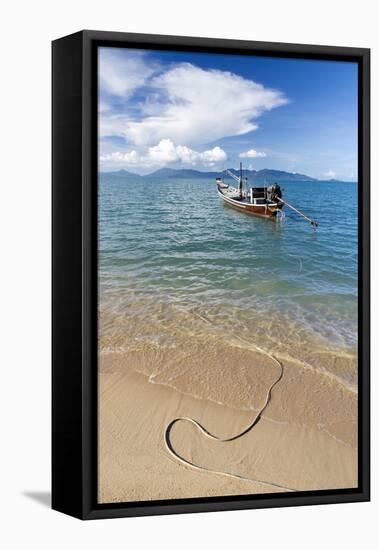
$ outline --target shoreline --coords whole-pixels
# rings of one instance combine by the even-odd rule
[[[164,447],[164,429],[175,417],[185,416],[197,419],[208,431],[225,438],[242,431],[254,418],[254,410],[246,410],[186,394],[162,381],[149,382],[149,374],[142,372],[134,354],[109,352],[99,354],[99,503],[266,493],[282,491],[278,488],[265,486],[253,481],[243,481],[208,472],[195,470],[174,459]],[[193,426],[180,424],[173,427],[171,438],[175,451],[197,465],[211,469],[262,480],[299,490],[310,490],[355,487],[357,467],[356,426],[352,422],[356,409],[356,396],[332,383],[313,379],[318,375],[284,363],[284,379],[274,388],[271,401],[258,424],[247,434],[234,442],[222,443],[208,440]],[[257,404],[274,373],[265,368],[266,378],[254,386]]]

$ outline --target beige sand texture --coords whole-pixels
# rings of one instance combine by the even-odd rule
[[[209,440],[190,424],[178,423],[172,428],[171,441],[176,453],[198,466],[247,477],[253,481],[234,479],[210,472],[202,472],[180,463],[169,454],[164,443],[165,428],[176,416],[192,417],[219,437],[230,437],[249,425],[264,402],[268,388],[278,376],[278,367],[268,357],[248,349],[221,345],[207,350],[203,348],[200,363],[198,349],[195,353],[163,352],[158,348],[145,349],[144,353],[103,351],[99,355],[99,502],[104,503],[280,492],[284,490],[269,483],[285,486],[293,490],[311,490],[355,487],[357,483],[356,411],[357,393],[327,371],[313,369],[282,357],[283,377],[273,391],[270,402],[256,426],[247,434],[235,441],[226,443]],[[152,375],[150,363],[157,362],[165,367]],[[264,481],[269,485],[258,483],[256,479]]]

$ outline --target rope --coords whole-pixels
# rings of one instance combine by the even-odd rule
[[[266,486],[279,488],[288,491],[297,491],[295,489],[279,484],[255,478],[249,478],[241,475],[200,466],[181,456],[174,448],[169,437],[175,424],[182,422],[186,422],[193,425],[207,438],[223,443],[234,441],[242,437],[252,430],[257,424],[270,401],[273,388],[279,383],[283,376],[283,365],[275,356],[242,338],[238,336],[235,337],[240,340],[254,347],[257,351],[266,355],[274,362],[279,369],[279,374],[267,391],[265,402],[251,423],[240,432],[227,438],[222,438],[215,435],[209,431],[199,422],[190,417],[183,416],[177,417],[170,421],[164,431],[164,439],[166,450],[174,459],[182,464],[195,470],[221,475],[230,478],[237,479]],[[207,319],[193,312],[194,314],[205,322],[211,324]]]

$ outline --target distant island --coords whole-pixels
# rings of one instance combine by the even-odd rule
[[[199,179],[210,178],[214,179],[220,176],[220,171],[201,171],[190,169],[161,168],[151,173],[142,176],[123,169],[116,171],[101,172],[102,175],[117,177],[139,179],[169,178],[184,179]],[[256,184],[267,184],[275,182],[288,181],[303,181],[337,182],[337,179],[321,180],[303,174],[270,169],[263,169],[261,170],[243,170],[243,174]],[[230,167],[230,171],[239,176],[239,171]]]

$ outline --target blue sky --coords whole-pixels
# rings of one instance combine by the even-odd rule
[[[99,48],[99,162],[101,170],[116,170],[121,168],[142,174],[164,167],[221,170],[225,167],[237,166],[241,159],[245,167],[258,169],[271,168],[302,173],[322,179],[357,180],[357,67],[355,63],[179,52],[171,52],[117,48]]]

